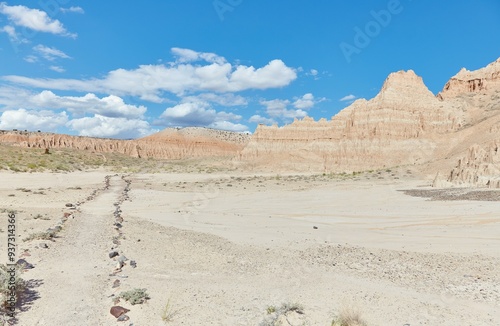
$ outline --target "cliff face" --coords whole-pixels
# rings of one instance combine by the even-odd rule
[[[465,121],[463,111],[447,105],[435,97],[423,83],[422,79],[411,70],[407,72],[401,71],[390,75],[385,82],[380,93],[371,100],[358,100],[328,121],[323,119],[317,122],[308,118],[280,128],[260,125],[249,143],[242,152],[241,159],[249,161],[255,161],[268,165],[279,165],[302,169],[330,171],[352,171],[379,168],[397,165],[422,163],[432,157],[436,146],[434,139],[440,134],[449,133],[461,128]]]
[[[463,68],[453,77],[447,82],[442,91],[438,94],[438,98],[445,99],[451,98],[470,93],[481,94],[485,94],[498,91],[500,90],[500,58],[494,62],[485,67],[475,71],[468,71],[467,69]]]
[[[459,159],[457,166],[451,171],[447,181],[457,184],[484,186],[491,188],[500,188],[500,142],[495,141],[484,145],[474,145],[470,147],[465,156]]]
[[[111,152],[119,153],[135,157],[169,159],[177,159],[205,157],[233,156],[244,147],[248,139],[248,135],[202,128],[187,128],[183,129],[168,129],[157,134],[137,140],[121,140],[84,137],[45,133],[37,133],[13,131],[0,131],[0,143],[24,147],[47,148],[69,148],[81,150],[89,150],[102,153]]]
[[[500,137],[500,58],[486,67],[475,71],[470,71],[463,69],[446,84],[443,90],[438,96],[445,101],[453,102],[457,105],[461,105],[469,111],[469,122],[467,126],[468,132],[460,138],[463,143],[469,145],[468,149],[459,154],[455,165],[448,174],[447,180],[453,184],[485,186],[492,188],[500,188],[500,155],[499,151]]]

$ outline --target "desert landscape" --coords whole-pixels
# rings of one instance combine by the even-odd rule
[[[0,131],[0,211],[3,219],[13,212],[17,218],[17,253],[20,281],[15,318],[9,318],[3,310],[3,324],[28,325],[340,325],[344,326],[492,325],[500,325],[500,59],[476,71],[461,70],[434,96],[414,71],[401,71],[389,75],[378,95],[371,100],[359,99],[329,120],[301,119],[283,127],[259,125],[253,134],[192,127],[170,128],[153,135],[133,140],[105,139],[20,130]],[[7,253],[7,232],[5,224],[0,227],[0,252]],[[7,299],[4,271],[1,298]]]

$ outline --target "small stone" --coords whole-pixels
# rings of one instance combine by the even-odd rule
[[[120,280],[116,279],[113,283],[113,284],[112,288],[116,288],[120,286]]]
[[[127,315],[123,315],[119,317],[118,317],[117,321],[128,321],[130,319]]]
[[[68,207],[73,207],[73,204],[71,203],[66,203],[65,206]]]
[[[123,263],[129,259],[123,255],[121,255],[117,260],[118,262],[122,262]]]
[[[47,249],[50,247],[45,243],[41,243],[39,246],[42,248]]]
[[[318,229],[318,227],[317,226],[313,226],[313,229]]]
[[[136,268],[137,266],[136,262],[134,261],[136,260],[131,260],[130,265],[132,268]]]
[[[19,259],[16,264],[19,265],[23,265],[24,269],[33,269],[34,267],[35,266],[29,263],[24,259]]]
[[[120,316],[124,315],[131,310],[125,308],[121,306],[113,306],[112,308],[111,306],[110,312],[115,318],[119,318]]]
[[[113,250],[114,251],[110,251],[108,255],[109,255],[109,258],[112,258],[118,256],[119,254],[118,252]]]

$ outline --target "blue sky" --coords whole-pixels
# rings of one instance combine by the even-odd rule
[[[473,70],[483,67],[500,57],[500,2],[496,0],[465,1],[397,0],[369,1],[275,1],[253,0],[113,1],[42,0],[0,2],[0,129],[39,130],[89,136],[119,138],[137,138],[172,126],[200,126],[252,133],[258,123],[283,125],[303,116],[330,118],[357,98],[371,98],[376,95],[388,74],[395,71],[413,69],[436,95],[448,80],[463,67]]]

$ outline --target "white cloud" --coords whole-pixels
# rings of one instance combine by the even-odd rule
[[[160,116],[160,119],[166,122],[166,125],[171,126],[206,126],[214,122],[217,114],[215,110],[211,108],[207,102],[188,102],[186,103],[182,103],[172,107],[167,108]]]
[[[357,98],[355,95],[350,94],[350,95],[345,96],[340,99],[339,101],[352,101]]]
[[[33,55],[29,55],[24,58],[24,59],[26,62],[33,63],[38,62],[38,57],[37,57]]]
[[[309,75],[316,76],[318,75],[318,71],[315,69],[311,69],[309,73],[311,74]]]
[[[18,76],[4,76],[3,79],[14,83],[40,88],[64,90],[73,90],[81,92],[97,92],[121,95],[139,96],[141,99],[161,103],[163,92],[170,92],[180,96],[185,96],[195,92],[207,92],[230,93],[252,89],[266,89],[283,87],[289,84],[298,77],[293,69],[288,67],[280,60],[273,60],[263,67],[257,68],[240,65],[234,66],[226,62],[222,63],[219,59],[206,65],[195,65],[187,63],[174,63],[171,67],[162,64],[154,65],[142,65],[133,70],[118,69],[110,72],[102,79],[79,80],[73,79],[41,79]]]
[[[202,93],[195,96],[187,96],[183,98],[183,102],[195,102],[200,101],[214,103],[223,106],[231,107],[232,106],[240,106],[247,105],[248,103],[247,99],[239,95],[235,95],[231,93],[222,94],[210,93]]]
[[[92,117],[86,117],[78,119],[74,119],[68,122],[67,126],[76,131],[82,136],[97,137],[129,138],[137,138],[146,136],[158,131],[151,128],[148,122],[140,119],[132,119],[111,117],[107,117],[97,114]]]
[[[59,73],[61,73],[65,72],[65,69],[59,66],[50,66],[49,69]]]
[[[92,114],[97,114],[101,116],[108,117],[141,118],[147,110],[147,108],[143,106],[126,105],[122,98],[112,95],[102,98],[97,97],[95,94],[89,93],[82,97],[64,96],[58,96],[50,91],[42,91],[42,92],[29,98],[28,100],[30,104],[40,108],[65,109],[72,113],[77,115]]]
[[[274,118],[287,119],[302,118],[307,116],[307,112],[302,109],[298,108],[295,110],[291,110],[287,107],[292,103],[288,100],[275,99],[273,100],[265,101],[261,101],[260,104],[266,107],[266,112],[270,117]],[[304,102],[299,102],[299,107]],[[309,98],[308,93],[304,97]],[[300,100],[304,101],[303,98]],[[298,102],[296,101],[294,105]]]
[[[3,26],[5,27],[0,28],[0,32],[2,32],[6,33],[11,41],[11,42],[18,43],[26,43],[27,41],[19,36],[14,27],[9,25]]]
[[[33,110],[19,109],[17,110],[10,110],[4,111],[0,117],[0,129],[22,129],[33,130],[37,129],[44,130],[53,130],[64,125],[68,120],[68,116],[66,112],[56,113],[52,111],[44,110],[39,111]]]
[[[53,61],[58,58],[68,59],[70,58],[68,55],[61,51],[55,48],[51,48],[40,44],[32,48],[34,50],[41,55],[41,56],[50,61]]]
[[[69,8],[60,8],[61,12],[66,13],[78,13],[83,14],[84,12],[83,8],[76,6],[72,6]]]
[[[154,123],[161,125],[172,127],[181,127],[194,126],[205,127],[235,131],[247,131],[249,127],[235,122],[241,120],[241,116],[233,113],[222,111],[217,112],[208,102],[198,101],[196,102],[185,102],[168,108],[161,114],[159,119]]]
[[[142,118],[147,111],[147,107],[126,104],[121,97],[112,95],[101,98],[92,93],[80,97],[74,96],[58,96],[52,92],[46,90],[36,94],[32,93],[26,89],[11,87],[0,87],[0,104],[5,109],[17,109],[21,108],[40,109],[48,109],[55,110],[62,109],[71,113],[77,116],[82,116],[86,114],[97,114],[108,117],[120,117],[132,119]]]
[[[245,132],[249,131],[248,126],[242,124],[230,122],[228,121],[217,121],[207,126],[210,128],[223,130],[237,132]]]
[[[15,109],[22,108],[33,94],[27,90],[23,88],[7,86],[0,86],[0,106],[3,106],[3,109]]]
[[[10,6],[3,2],[0,5],[0,13],[6,15],[10,22],[17,26],[27,28],[35,31],[67,36],[76,37],[76,34],[68,33],[60,21],[49,17],[46,12],[36,9],[32,9],[22,5]]]
[[[252,66],[249,67],[245,66],[238,66],[235,71],[231,74],[228,87],[234,91],[238,91],[252,88],[253,89],[259,89],[276,88],[288,85],[291,81],[295,80],[297,76],[294,70],[286,66],[282,60],[273,60],[263,67],[256,69]]]
[[[308,93],[304,95],[303,96],[303,97],[296,100],[293,104],[295,108],[300,109],[308,109],[312,108],[315,104],[314,98],[313,94],[309,93]]]
[[[270,118],[263,117],[259,115],[253,115],[248,121],[253,123],[269,125],[272,125],[277,123],[276,121]]]
[[[179,63],[194,62],[203,60],[204,61],[211,63],[223,64],[226,63],[226,59],[213,53],[197,52],[193,50],[182,48],[177,48],[175,47],[171,49],[172,54],[177,57],[177,62]]]

